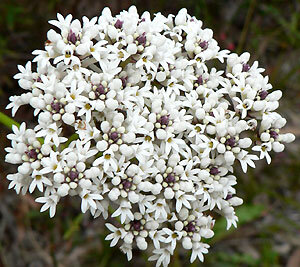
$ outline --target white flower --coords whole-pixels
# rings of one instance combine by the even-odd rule
[[[140,212],[142,213],[140,214],[145,214],[146,207],[150,207],[151,205],[151,201],[155,200],[155,196],[148,195],[150,196],[145,195],[141,195],[138,203]]]
[[[149,232],[149,236],[150,236],[153,242],[154,247],[157,249],[161,248],[160,247],[160,242],[164,242],[165,240],[166,239],[162,236],[164,235],[163,231],[160,231],[154,230]]]
[[[49,209],[51,218],[54,217],[56,210],[56,206],[59,200],[59,196],[57,195],[49,195],[51,196],[44,197],[40,197],[35,200],[35,201],[40,203],[44,203],[44,205],[42,206],[40,211],[43,212]]]
[[[120,206],[112,215],[112,217],[116,217],[121,216],[121,223],[124,223],[126,219],[133,220],[134,220],[134,217],[132,212],[131,209],[132,206],[131,206],[130,202],[126,201],[127,200],[122,200],[120,204]]]
[[[46,128],[48,129],[43,129],[38,132],[37,132],[36,136],[39,137],[45,137],[44,142],[48,144],[52,142],[53,142],[56,147],[58,147],[60,143],[67,141],[67,138],[63,137],[60,137],[59,134],[61,133],[62,129],[58,127],[56,123],[53,123]]]
[[[112,150],[108,150],[103,153],[103,156],[100,157],[94,161],[93,166],[98,166],[99,164],[103,164],[103,168],[105,172],[106,171],[112,170],[116,171],[118,167],[117,161],[114,157],[114,153]]]
[[[50,186],[52,185],[52,182],[41,173],[41,171],[39,171],[33,170],[32,177],[33,177],[33,181],[31,183],[29,188],[29,192],[31,193],[35,190],[36,186],[38,188],[40,192],[43,192],[43,184]]]
[[[70,45],[65,45],[63,49],[62,50],[62,54],[64,54],[55,58],[53,63],[56,64],[62,61],[65,63],[63,64],[69,65],[71,63],[72,66],[77,65],[81,66],[80,65],[80,59],[76,56],[74,55],[74,51],[72,46]]]
[[[83,93],[85,88],[85,82],[77,83],[76,79],[71,82],[70,88],[67,93],[66,95],[66,99],[68,103],[73,103],[75,107],[80,107],[81,102],[82,103],[85,103],[87,100],[88,99],[81,94]]]
[[[263,143],[260,145],[255,146],[251,149],[254,151],[256,151],[260,152],[260,159],[266,158],[268,164],[272,163],[271,162],[271,158],[269,154],[268,153],[272,148],[270,143]]]
[[[165,208],[166,204],[166,201],[162,199],[158,199],[155,204],[151,206],[147,209],[147,213],[155,212],[154,213],[154,219],[157,220],[159,218],[165,218],[167,217],[167,213]]]
[[[167,267],[170,262],[170,260],[172,253],[173,250],[172,250],[171,246],[166,246],[168,247],[157,249],[156,249],[153,251],[154,255],[150,257],[149,256],[149,261],[157,261],[156,263],[156,267],[162,266],[161,265],[165,267],[166,265]]]
[[[9,174],[7,177],[7,179],[11,181],[8,187],[10,189],[14,188],[17,194],[19,194],[21,191],[23,195],[25,195],[29,187],[31,178],[29,177],[28,176],[26,180],[26,175],[25,178],[22,174],[18,173],[14,173],[16,174]]]
[[[88,159],[95,155],[98,151],[95,149],[91,149],[91,143],[89,142],[83,145],[83,143],[79,141],[81,140],[76,140],[76,148],[78,152],[78,160],[81,161],[85,162]]]
[[[203,158],[207,157],[212,150],[216,149],[218,143],[219,142],[214,139],[210,138],[205,135],[200,135],[199,138],[203,141],[196,145],[192,144],[191,147]]]
[[[165,138],[164,142],[161,143],[162,149],[162,151],[163,149],[168,156],[173,148],[174,152],[176,152],[182,154],[186,151],[184,149],[186,145],[185,143],[182,139],[178,138],[174,138],[175,136],[174,134],[167,132],[166,138]]]
[[[201,262],[205,261],[204,260],[203,253],[205,254],[209,252],[208,251],[209,245],[208,244],[196,242],[196,243],[193,244],[192,252],[190,260],[191,263],[193,263],[197,257],[198,257]]]
[[[81,116],[85,115],[87,123],[89,123],[92,117],[92,111],[95,110],[95,101],[89,101],[86,97],[84,102],[79,102],[78,105],[80,109],[78,112],[78,116]]]
[[[245,174],[247,171],[247,165],[252,166],[250,167],[255,168],[255,162],[254,164],[253,160],[258,160],[259,158],[255,155],[248,154],[248,152],[244,150],[242,150],[241,153],[238,154],[238,157],[237,157],[241,164],[242,169],[244,172]]]
[[[51,151],[50,153],[50,157],[44,158],[43,158],[41,162],[43,167],[44,167],[41,171],[42,174],[53,173],[61,172],[64,164],[61,160],[60,162],[58,158],[58,153]]]
[[[112,233],[106,236],[105,240],[112,240],[110,246],[112,247],[116,245],[120,239],[120,238],[124,238],[124,237],[126,233],[124,229],[122,228],[117,228],[111,224],[110,223],[106,223],[105,225]]]
[[[127,258],[129,262],[132,258],[132,245],[127,243],[123,243],[123,244],[124,245],[120,246],[120,250],[125,254],[127,255]]]
[[[57,17],[58,21],[54,20],[50,20],[49,23],[61,29],[62,30],[69,27],[71,23],[72,19],[72,15],[70,14],[64,18],[61,14],[57,13]]]
[[[184,193],[186,192],[178,190],[175,195],[176,201],[176,211],[179,213],[183,205],[189,209],[191,208],[189,201],[194,201],[195,199],[195,197],[191,195],[186,194]]]
[[[83,189],[81,193],[80,192],[81,199],[82,197],[81,208],[82,212],[85,213],[88,209],[90,207],[96,209],[97,207],[95,200],[100,200],[104,198],[101,195],[92,193],[89,190]]]
[[[176,247],[176,242],[182,238],[183,233],[180,231],[173,231],[167,228],[163,228],[162,230],[167,236],[164,241],[166,243],[171,243],[171,247],[172,251],[174,251]]]
[[[12,128],[13,134],[9,134],[8,133],[7,138],[13,141],[22,142],[23,142],[26,129],[26,125],[24,121],[20,126],[20,127],[15,126],[17,125],[12,125]]]
[[[47,51],[40,50],[36,50],[32,52],[33,55],[37,55],[36,56],[33,60],[33,62],[39,62],[39,63],[41,66],[41,68],[45,68],[49,63],[49,60],[54,57],[54,50],[52,46],[46,46],[45,49]]]
[[[232,99],[239,103],[238,104],[236,107],[238,109],[242,111],[242,115],[241,118],[244,119],[247,115],[248,110],[251,110],[253,104],[253,100],[249,99],[245,99],[243,102],[240,98],[236,97],[235,97]]]

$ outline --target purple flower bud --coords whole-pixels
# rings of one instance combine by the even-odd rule
[[[51,106],[52,110],[58,113],[62,107],[62,103],[53,101],[51,104]]]
[[[193,222],[189,222],[186,227],[185,227],[187,232],[195,232],[196,230],[195,224]]]
[[[260,92],[259,95],[261,100],[263,100],[268,96],[268,92],[264,90]]]
[[[127,180],[124,180],[120,183],[122,183],[124,189],[130,189],[132,186],[132,182],[131,182]]]
[[[146,44],[146,36],[145,31],[142,35],[138,36],[136,40],[137,40],[139,44],[144,45]]]
[[[270,130],[270,136],[275,139],[277,139],[279,135],[276,131],[272,130]]]
[[[243,72],[247,72],[251,69],[250,68],[249,64],[244,63],[242,66],[242,70]]]
[[[199,43],[199,46],[204,50],[206,50],[208,47],[208,42],[207,41],[203,41]]]
[[[79,174],[77,171],[71,171],[68,173],[68,177],[73,181],[77,178],[78,178]]]
[[[96,91],[99,95],[104,94],[105,94],[105,89],[103,85],[101,84],[97,86]]]
[[[230,137],[230,138],[226,140],[225,144],[228,146],[233,147],[235,146],[236,142],[234,137]]]
[[[216,175],[220,173],[220,172],[217,167],[212,167],[210,170],[210,174],[212,175]]]
[[[75,33],[71,30],[70,31],[67,38],[68,41],[74,44],[77,42],[77,38]]]
[[[137,231],[141,230],[141,226],[142,226],[141,222],[137,220],[135,220],[131,222],[131,225],[134,230]]]
[[[196,81],[198,84],[199,85],[203,85],[203,79],[201,74]]]
[[[158,121],[161,125],[169,126],[168,125],[170,120],[169,117],[171,115],[165,115],[161,117]]]
[[[168,183],[174,183],[175,181],[175,176],[171,173],[169,173],[165,179],[165,182]]]
[[[118,19],[115,24],[115,26],[114,24],[115,28],[120,29],[122,28],[124,22]]]
[[[122,82],[122,87],[125,88],[126,86],[128,77],[122,77],[120,78]]]
[[[31,158],[35,160],[37,159],[38,154],[35,149],[32,149],[25,154],[27,154],[29,158]]]
[[[110,139],[114,141],[114,142],[118,140],[119,136],[120,135],[116,132],[112,132],[111,134],[110,132]]]
[[[234,196],[232,194],[228,194],[226,198],[226,200],[228,200],[232,198]]]

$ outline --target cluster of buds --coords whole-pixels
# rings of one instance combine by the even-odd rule
[[[45,50],[34,50],[35,58],[24,67],[19,65],[20,72],[14,76],[25,91],[21,96],[11,96],[9,107],[14,115],[21,105],[30,104],[39,123],[32,129],[27,129],[25,123],[8,135],[12,145],[7,149],[6,161],[18,165],[18,172],[7,177],[11,181],[9,187],[23,193],[37,191],[42,195],[35,200],[43,204],[41,211],[49,209],[51,217],[55,215],[56,206],[63,197],[80,197],[82,213],[89,211],[95,218],[101,215],[106,219],[116,218],[115,225],[107,223],[107,227],[111,232],[107,237],[113,247],[119,242],[121,250],[131,259],[133,247],[153,252],[149,259],[157,261],[157,265],[167,266],[177,245],[191,251],[191,262],[198,258],[202,261],[210,246],[204,240],[212,237],[215,219],[222,215],[227,221],[227,227],[236,226],[238,218],[235,213],[235,207],[242,204],[242,199],[236,196],[234,186],[237,182],[233,167],[234,162],[239,163],[245,173],[248,166],[255,168],[255,160],[264,159],[271,163],[270,151],[282,152],[285,144],[294,141],[294,135],[280,132],[287,121],[276,112],[282,92],[273,89],[257,62],[249,64],[249,52],[239,55],[220,49],[211,29],[203,29],[201,21],[187,14],[186,9],[180,10],[178,14],[166,17],[159,13],[152,19],[148,11],[138,15],[134,6],[114,17],[106,7],[99,18],[72,20],[71,14],[64,18],[61,14],[49,23],[58,28],[57,32],[52,29],[48,32]],[[216,70],[220,63],[224,70]]]

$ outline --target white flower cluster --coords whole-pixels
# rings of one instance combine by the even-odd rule
[[[56,207],[60,200],[68,195],[81,197],[81,212],[90,211],[94,217],[117,217],[116,225],[106,224],[111,233],[107,237],[113,247],[121,240],[121,249],[131,260],[133,248],[152,250],[153,254],[149,259],[157,261],[157,265],[167,266],[177,244],[191,251],[191,263],[198,257],[203,262],[203,254],[209,251],[205,239],[213,237],[214,213],[220,214],[226,218],[229,227],[237,223],[234,207],[242,204],[242,199],[236,197],[234,186],[237,182],[233,172],[233,162],[240,162],[243,171],[247,172],[247,166],[255,167],[254,161],[265,158],[269,164],[271,160],[269,152],[283,152],[285,142],[291,142],[295,138],[293,134],[281,134],[280,130],[287,122],[276,111],[282,93],[278,90],[273,91],[257,62],[249,64],[249,52],[239,56],[226,50],[221,50],[213,36],[212,30],[202,28],[202,22],[187,14],[187,10],[183,9],[176,15],[166,17],[159,13],[152,19],[148,11],[138,16],[137,9],[133,6],[114,17],[106,7],[99,18],[74,20],[70,14],[65,18],[58,14],[57,19],[49,22],[60,30],[49,30],[44,50],[34,50],[36,68],[33,72],[31,62],[19,67],[20,72],[15,77],[26,92],[19,96],[13,96],[9,105],[14,115],[21,105],[28,104],[34,108],[34,115],[38,117],[38,125],[31,129],[26,129],[25,123],[8,135],[12,145],[7,151],[6,161],[18,165],[18,173],[7,175],[10,182],[9,188],[14,188],[17,193],[37,190],[44,194],[35,200],[43,204],[41,211],[49,209],[51,217],[55,215]],[[216,65],[225,70],[217,70]]]

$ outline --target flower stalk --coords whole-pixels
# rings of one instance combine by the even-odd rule
[[[2,124],[10,129],[12,129],[12,126],[15,125],[18,127],[20,127],[20,124],[13,119],[8,116],[2,112],[0,112],[0,123]]]

